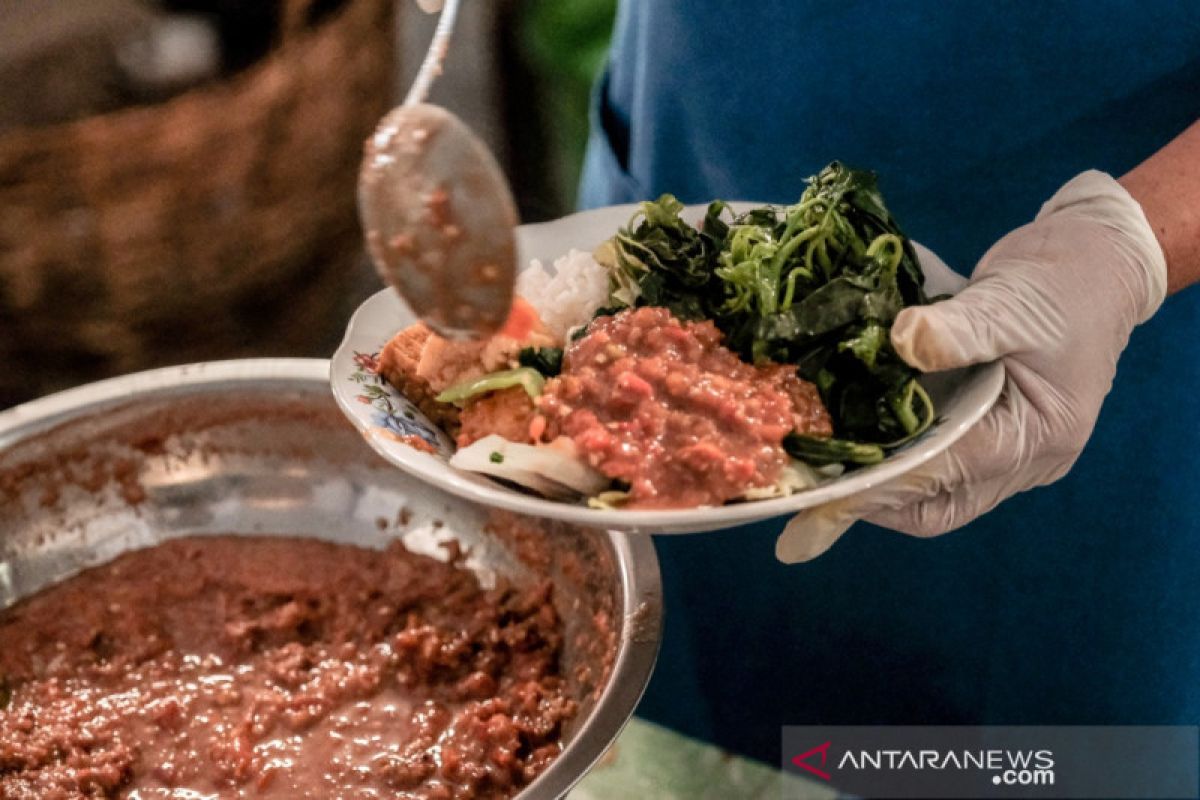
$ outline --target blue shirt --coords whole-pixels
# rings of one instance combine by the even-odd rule
[[[776,760],[781,725],[811,723],[1200,723],[1200,351],[1192,342],[1200,323],[1200,292],[1171,297],[1153,320],[1135,331],[1095,432],[1074,470],[1056,485],[1019,495],[963,530],[932,540],[917,540],[860,523],[824,557],[790,568],[773,560],[773,542],[784,520],[723,532],[657,538],[667,594],[667,631],[660,662],[641,714],[764,760]],[[886,200],[903,227],[966,275],[994,240],[1030,219],[1061,184],[1089,167],[1121,175],[1200,117],[1200,15],[1192,2],[911,3],[794,1],[634,0],[621,5],[610,67],[599,83],[581,201],[588,206],[628,202],[671,192],[690,203],[721,197],[791,203],[808,177],[833,158],[878,171]]]

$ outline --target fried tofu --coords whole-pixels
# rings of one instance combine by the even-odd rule
[[[459,423],[459,409],[451,404],[440,403],[435,400],[437,393],[426,378],[419,375],[418,370],[423,351],[431,338],[438,339],[426,325],[418,323],[403,330],[391,339],[384,348],[379,357],[379,373],[436,425],[448,431],[456,430]]]
[[[459,430],[461,411],[454,405],[436,402],[436,396],[455,383],[516,366],[521,348],[554,346],[557,342],[541,323],[535,310],[524,299],[516,298],[510,319],[499,333],[487,340],[452,342],[434,334],[425,324],[415,324],[398,333],[384,348],[379,358],[379,373],[434,423],[453,435]],[[477,423],[494,414],[510,422],[504,428],[515,434],[516,428],[509,418],[522,417],[524,412],[511,397],[493,406],[489,403],[477,410],[474,416]]]
[[[456,439],[458,447],[466,447],[475,441],[491,434],[497,434],[509,441],[528,444],[532,444],[531,423],[536,413],[535,405],[524,388],[518,386],[493,392],[469,401],[461,411],[461,429]]]

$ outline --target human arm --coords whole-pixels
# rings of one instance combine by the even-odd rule
[[[1119,182],[1141,206],[1164,252],[1168,273],[1168,293],[1174,293],[1200,280],[1200,121],[1197,121],[1166,146],[1122,177]]]

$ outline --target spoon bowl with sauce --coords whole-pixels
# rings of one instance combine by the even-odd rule
[[[484,339],[499,330],[506,320],[512,304],[516,267],[515,229],[518,221],[514,200],[504,175],[489,149],[460,118],[444,108],[423,102],[433,78],[440,71],[457,11],[458,0],[448,0],[442,13],[430,50],[404,103],[387,114],[367,141],[358,182],[358,201],[368,252],[381,278],[400,295],[414,315],[446,339]]]

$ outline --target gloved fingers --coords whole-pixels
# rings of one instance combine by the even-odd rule
[[[903,476],[874,490],[799,512],[788,522],[776,543],[776,556],[782,563],[793,564],[811,560],[824,553],[859,519],[872,519],[880,514],[895,513],[946,493],[950,490],[943,489],[942,478],[935,474],[927,474],[922,472]]]
[[[787,565],[809,561],[826,552],[859,517],[856,505],[843,501],[835,502],[801,512],[790,519],[776,541],[776,558]]]
[[[891,330],[892,344],[902,359],[910,365],[925,372],[948,370],[996,360],[1004,356],[1029,349],[1034,345],[1030,336],[1041,331],[1047,320],[1030,320],[1028,289],[1023,292],[1018,283],[998,275],[979,278],[955,296],[934,304],[904,308],[898,315]]]
[[[776,556],[782,563],[793,564],[811,560],[824,553],[857,521],[862,519],[876,525],[923,538],[936,536],[962,526],[990,510],[1015,491],[1009,475],[982,482],[959,484],[938,489],[939,480],[923,474],[910,474],[874,491],[800,512],[788,522],[776,542]]]
[[[1017,472],[1034,457],[1030,451],[1032,428],[1037,422],[1029,419],[1028,402],[1021,390],[1010,379],[997,402],[948,449],[920,468],[921,473],[940,475],[938,493],[953,490],[966,483],[986,482]]]
[[[1010,477],[1006,476],[982,482],[965,483],[953,489],[898,507],[880,507],[864,517],[868,522],[913,536],[924,538],[940,535],[961,527],[990,510],[1014,492]]]
[[[914,472],[898,480],[911,483],[923,481],[924,494],[914,491],[880,496],[859,516],[877,525],[920,537],[936,536],[963,526],[1017,492],[1054,482],[1068,471],[1077,453],[1050,449],[1040,454],[1030,451],[1033,434],[1029,429],[1037,422],[1023,418],[1020,410],[1027,402],[1010,386],[989,412],[948,449]]]
[[[786,564],[810,560],[825,552],[859,518],[915,536],[932,536],[961,526],[1014,492],[1042,483],[1062,469],[1048,463],[1041,469],[1022,470],[1022,466],[1031,467],[1027,444],[1029,422],[1021,418],[1020,407],[1024,400],[1010,387],[984,417],[967,431],[957,443],[909,473],[866,492],[800,512],[789,522],[777,541],[776,556]],[[1022,485],[1018,476],[1028,473],[1033,479],[1029,486]]]
[[[865,492],[799,512],[788,522],[776,542],[776,555],[779,560],[789,564],[811,560],[827,551],[855,521],[883,510],[903,508],[948,490],[962,483],[961,464],[955,456],[947,452],[937,456],[928,463],[907,474]]]
[[[1042,458],[1020,471],[996,475],[985,480],[967,482],[906,504],[877,505],[861,517],[870,523],[921,538],[934,537],[957,529],[990,511],[1003,501],[1015,494],[1035,487],[1049,485],[1064,476],[1073,464],[1073,459],[1064,460],[1055,456]]]

